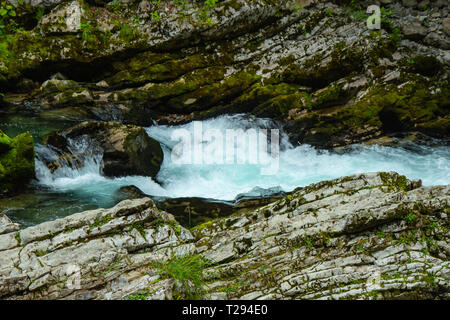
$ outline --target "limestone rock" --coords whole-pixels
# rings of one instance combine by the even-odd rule
[[[408,7],[413,7],[417,6],[418,3],[417,0],[402,0],[402,2],[403,6]]]
[[[260,208],[233,213],[231,216],[212,220],[189,231],[178,224],[170,214],[159,210],[149,198],[125,200],[112,209],[101,209],[84,212],[17,231],[8,219],[0,218],[0,230],[7,232],[0,235],[0,298],[7,299],[172,299],[176,297],[190,297],[179,277],[173,277],[164,272],[168,262],[172,264],[207,258],[212,264],[205,264],[199,271],[206,285],[196,288],[189,281],[184,284],[196,292],[197,298],[214,299],[448,299],[449,283],[449,233],[448,202],[450,198],[450,186],[422,187],[421,183],[391,172],[360,174],[322,182],[298,189],[294,193]]]
[[[74,1],[63,3],[54,8],[50,13],[42,17],[39,23],[39,28],[41,32],[47,35],[56,34],[62,34],[77,33],[81,31],[83,19],[86,19],[86,13],[81,2],[77,0]]]

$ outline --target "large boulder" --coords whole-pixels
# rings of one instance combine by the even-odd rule
[[[44,143],[56,150],[58,156],[58,160],[45,159],[49,168],[53,171],[62,165],[60,159],[69,159],[69,165],[83,166],[84,161],[83,157],[86,155],[92,156],[92,153],[87,153],[78,149],[77,144],[80,140],[84,140],[83,146],[90,148],[91,152],[101,154],[102,169],[105,176],[115,177],[129,175],[139,175],[155,177],[159,170],[163,159],[163,153],[160,144],[155,140],[149,137],[144,129],[138,126],[126,125],[116,122],[83,122],[75,126],[65,130],[53,132],[44,138]]]
[[[5,134],[0,129],[0,196],[15,192],[31,179],[34,177],[34,152],[33,137],[28,133],[24,133],[12,139]]]
[[[47,35],[50,34],[62,34],[77,33],[82,31],[82,26],[83,20],[86,20],[86,11],[83,7],[83,5],[80,1],[77,0],[69,2],[60,4],[56,7],[48,14],[42,17],[39,23],[39,28],[41,32]]]
[[[44,82],[41,86],[39,92],[39,98],[44,108],[53,107],[59,107],[67,105],[85,105],[91,103],[93,99],[92,94],[89,90],[83,87],[75,81],[69,80],[50,79]]]

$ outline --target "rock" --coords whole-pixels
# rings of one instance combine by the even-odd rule
[[[446,50],[450,50],[450,42],[449,38],[444,35],[440,35],[435,32],[431,32],[433,33],[429,33],[424,39],[423,42],[428,45],[432,46]]]
[[[138,199],[146,197],[148,197],[148,195],[147,195],[138,188],[136,186],[130,185],[128,186],[123,186],[118,189],[115,193],[115,195],[114,195],[117,200],[121,201],[129,199]]]
[[[227,295],[227,299],[235,299],[260,296],[259,291],[279,299],[392,299],[396,297],[426,299],[433,297],[445,299],[439,292],[449,290],[444,267],[447,263],[450,255],[446,254],[441,258],[433,258],[434,254],[427,253],[428,245],[419,238],[427,228],[420,227],[420,220],[430,218],[446,226],[446,220],[441,220],[439,212],[445,211],[445,203],[449,196],[449,186],[433,187],[423,187],[394,173],[374,173],[352,176],[324,182],[303,188],[284,198],[252,212],[237,214],[233,219],[248,217],[250,224],[240,227],[229,224],[229,218],[223,218],[193,229],[193,234],[198,239],[197,248],[202,248],[202,254],[225,262],[207,270],[212,288],[225,285],[230,288],[230,283],[245,283]],[[414,205],[423,201],[429,194],[431,198],[423,204],[428,208],[436,208],[435,214],[428,216],[428,209],[414,211]],[[425,280],[430,269],[439,271],[438,280],[432,283]],[[398,241],[414,231],[417,236],[409,242]],[[415,215],[415,223],[406,223],[404,219],[407,214]],[[227,284],[221,284],[216,280],[227,274]],[[441,245],[437,251],[446,252],[445,246]],[[429,269],[425,265],[432,260],[433,266]],[[418,259],[410,260],[408,252]],[[211,295],[219,291],[212,289]],[[203,249],[205,243],[208,249]]]
[[[445,18],[442,23],[442,25],[444,32],[448,35],[446,36],[450,36],[450,18]]]
[[[42,33],[46,35],[57,34],[61,34],[78,33],[82,31],[82,20],[87,18],[85,10],[82,4],[79,0],[74,0],[76,1],[66,2],[58,5],[58,6],[51,10],[51,12],[43,16],[39,22],[38,27]]]
[[[33,137],[28,133],[23,133],[12,139],[7,136],[0,129],[0,196],[13,193],[23,188],[23,187],[30,179],[34,178],[34,150]]]
[[[81,105],[90,104],[93,100],[92,93],[88,89],[83,87],[76,82],[71,80],[50,79],[46,81],[41,85],[39,97],[41,104],[43,104],[45,108],[54,107],[59,107],[69,105]]]
[[[417,22],[413,22],[411,23],[407,23],[403,25],[402,30],[403,33],[406,38],[409,39],[416,41],[423,39],[427,34],[427,28],[423,27],[421,23]]]
[[[448,37],[443,30],[448,11],[435,1],[430,3],[432,9],[429,15],[416,11],[417,2],[405,1],[406,8],[397,2],[387,5],[393,11],[378,34],[370,33],[363,21],[348,16],[348,1],[334,1],[330,12],[331,4],[317,1],[277,1],[244,0],[235,5],[233,1],[219,1],[215,10],[205,12],[204,1],[191,1],[183,8],[161,1],[159,22],[152,20],[153,5],[151,1],[140,1],[133,16],[124,13],[118,24],[115,11],[125,11],[128,4],[117,6],[105,5],[100,1],[82,2],[85,18],[81,17],[82,27],[75,26],[72,31],[43,37],[38,27],[25,33],[12,33],[8,49],[15,58],[0,62],[0,82],[15,91],[20,85],[20,79],[29,78],[43,80],[58,72],[68,76],[71,80],[60,78],[60,89],[45,94],[45,90],[24,97],[23,101],[32,111],[49,118],[64,117],[63,108],[67,108],[67,118],[78,120],[116,121],[141,126],[149,126],[156,122],[162,124],[178,124],[228,113],[248,113],[282,122],[291,128],[290,136],[294,144],[306,142],[322,149],[361,142],[388,133],[379,117],[380,99],[384,105],[397,94],[396,86],[409,79],[430,88],[437,88],[433,97],[417,98],[421,91],[411,90],[402,93],[410,106],[402,108],[399,119],[409,122],[401,129],[414,130],[420,127],[434,135],[446,130],[435,130],[431,122],[441,123],[450,114],[446,106],[450,53],[448,49]],[[416,74],[405,67],[417,55],[433,56],[443,63],[442,70],[428,79],[416,79]],[[415,100],[425,101],[438,100],[437,108],[420,113]],[[370,93],[380,91],[387,81],[390,85],[377,98]],[[14,94],[6,93],[5,102],[13,100]],[[375,108],[371,108],[366,93],[374,100]],[[74,2],[60,3],[56,9]],[[372,112],[359,112],[369,107]],[[187,11],[191,19],[184,19]]]
[[[158,210],[149,198],[125,200],[113,208],[87,211],[17,231],[17,226],[7,229],[12,223],[0,215],[0,230],[9,230],[0,235],[0,297],[5,299],[158,299],[193,298],[233,299],[448,299],[449,283],[448,265],[449,261],[447,203],[450,198],[450,186],[423,187],[418,181],[412,181],[395,173],[366,173],[322,182],[299,189],[284,198],[259,208],[234,213],[231,217],[218,218],[196,227],[190,231],[180,226],[171,214]],[[163,273],[168,264],[180,266],[189,261],[196,261],[201,269],[193,271],[208,284],[203,287],[196,287],[188,280],[190,275],[181,278],[175,273]],[[211,263],[202,264],[206,257]]]
[[[132,293],[139,291],[139,282],[132,280],[138,278],[145,286],[151,281],[160,278],[158,271],[152,262],[158,261],[162,263],[174,256],[188,255],[194,248],[192,244],[193,237],[187,230],[173,223],[173,218],[170,214],[158,211],[150,199],[145,198],[133,201],[127,200],[108,210],[102,209],[79,213],[66,218],[48,222],[16,232],[0,235],[0,244],[5,244],[8,238],[12,238],[9,249],[4,249],[0,246],[1,255],[0,260],[1,269],[0,278],[0,297],[5,298],[37,299],[46,297],[53,299],[67,298],[72,299],[122,299]],[[166,292],[174,285],[170,280],[157,285]],[[143,268],[149,272],[145,275],[138,270]],[[91,291],[92,286],[105,289]],[[148,253],[138,251],[148,249]],[[15,266],[20,268],[19,273]]]
[[[418,3],[416,0],[402,0],[402,2],[403,6],[408,7],[416,7]]]
[[[35,7],[46,8],[50,8],[55,6],[63,2],[65,2],[68,0],[28,0],[29,3],[30,1],[31,6]],[[12,0],[15,1],[17,0]],[[23,1],[26,2],[28,1]]]
[[[213,219],[230,215],[234,212],[233,203],[210,199],[191,197],[187,197],[183,198],[171,198],[163,199],[165,198],[155,199],[157,207],[174,215],[180,224],[188,228],[207,222]]]
[[[158,172],[163,159],[163,154],[160,144],[155,140],[149,137],[143,128],[130,125],[125,125],[115,122],[84,122],[71,128],[65,130],[54,132],[45,137],[45,143],[59,151],[59,159],[68,159],[69,165],[81,166],[84,160],[83,155],[88,156],[95,156],[95,154],[101,154],[102,170],[105,176],[114,177],[128,175],[138,175],[149,176],[154,178]],[[54,170],[61,166],[55,159],[43,159]],[[76,149],[81,147],[85,149]]]
[[[430,1],[428,0],[423,0],[418,3],[418,8],[421,10],[427,10],[425,9],[429,8],[430,4]]]

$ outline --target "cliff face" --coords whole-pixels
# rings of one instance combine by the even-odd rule
[[[420,181],[411,181],[395,173],[369,173],[322,182],[299,189],[287,197],[255,210],[239,211],[228,217],[211,221],[188,230],[179,225],[169,213],[159,211],[150,199],[127,200],[112,208],[84,212],[22,230],[4,216],[0,216],[0,296],[4,299],[156,299],[191,298],[227,299],[234,298],[257,299],[390,299],[397,298],[448,299],[450,286],[449,256],[449,186],[421,187]]]
[[[449,136],[449,105],[450,97],[448,79],[450,52],[448,5],[445,1],[431,1],[425,8],[414,1],[382,1],[382,30],[371,30],[367,27],[365,10],[370,3],[363,1],[264,1],[260,0],[198,1],[130,1],[125,4],[118,1],[104,5],[97,1],[42,1],[41,17],[32,26],[3,36],[4,48],[0,52],[0,81],[6,93],[2,107],[12,112],[20,112],[24,105],[42,118],[57,117],[79,120],[113,120],[138,125],[151,125],[153,120],[163,123],[177,123],[210,117],[224,113],[246,112],[283,121],[292,141],[328,148],[362,141],[396,131],[418,131],[435,136]]]

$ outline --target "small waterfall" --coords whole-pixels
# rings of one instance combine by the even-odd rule
[[[82,136],[75,139],[67,139],[67,150],[59,150],[51,146],[47,146],[36,144],[36,158],[35,162],[36,170],[36,177],[40,184],[51,188],[62,189],[69,188],[73,181],[79,181],[81,177],[87,177],[100,176],[102,169],[102,149],[86,136]]]
[[[56,191],[69,192],[99,204],[110,203],[114,193],[122,186],[134,185],[147,194],[166,197],[200,197],[227,200],[233,200],[238,194],[246,194],[257,187],[266,190],[289,191],[319,181],[357,173],[379,171],[396,171],[413,179],[422,179],[425,185],[450,184],[450,148],[446,146],[432,146],[409,144],[404,147],[395,147],[358,145],[341,154],[316,149],[308,145],[292,146],[279,126],[271,120],[242,115],[222,116],[202,122],[203,130],[214,129],[224,133],[227,129],[244,129],[256,128],[269,130],[275,128],[280,130],[279,168],[275,175],[260,175],[261,165],[245,163],[241,164],[194,164],[188,165],[174,163],[171,159],[171,152],[178,142],[170,140],[175,129],[183,129],[194,134],[194,122],[179,126],[154,126],[147,128],[148,134],[160,142],[165,153],[165,158],[157,178],[161,185],[148,177],[132,176],[117,178],[107,178],[101,175],[101,153],[86,137],[71,141],[69,150],[74,154],[82,155],[83,166],[78,168],[62,161],[63,165],[52,173],[45,164],[48,160],[57,159],[58,154],[55,150],[42,146],[36,146],[37,153],[36,166],[38,184]],[[206,147],[211,142],[197,138],[191,147],[195,150],[211,157]],[[246,145],[236,141],[232,146],[234,153],[247,152]]]

